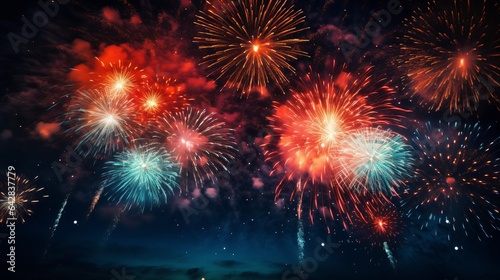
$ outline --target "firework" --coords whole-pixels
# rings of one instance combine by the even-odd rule
[[[95,154],[99,153],[110,154],[129,144],[140,132],[140,126],[136,120],[136,109],[134,105],[133,100],[124,95],[118,95],[114,94],[108,90],[99,90],[79,91],[72,99],[66,114],[67,119],[64,123],[71,127],[65,132],[74,132],[80,135],[77,146],[77,150],[84,146],[88,147],[86,153],[90,153]]]
[[[353,225],[353,233],[357,238],[357,242],[370,244],[369,245],[374,248],[383,248],[388,260],[393,268],[396,269],[395,263],[395,259],[392,252],[389,247],[389,243],[393,244],[398,242],[398,239],[401,235],[404,225],[402,222],[400,214],[394,205],[388,201],[382,201],[370,200],[364,203],[363,208],[364,214],[357,213]]]
[[[100,67],[97,67],[90,75],[90,79],[89,84],[91,89],[108,89],[110,93],[118,95],[127,95],[131,94],[137,90],[137,87],[143,84],[145,75],[144,76],[143,70],[139,69],[131,64],[124,64],[120,61],[116,64],[112,63],[106,64],[98,59]]]
[[[364,203],[363,208],[366,215],[361,215],[357,214],[354,222],[353,231],[360,240],[368,243],[372,246],[381,247],[387,242],[395,243],[400,235],[403,227],[400,214],[392,203],[385,201],[368,201]]]
[[[498,138],[488,143],[480,140],[487,136],[482,131],[478,124],[461,126],[457,123],[441,124],[433,127],[429,122],[424,129],[416,131],[413,141],[415,148],[419,154],[420,165],[415,169],[415,179],[412,183],[413,187],[409,189],[407,198],[403,199],[403,206],[408,207],[409,215],[416,217],[423,223],[422,227],[438,223],[448,231],[448,240],[451,233],[464,234],[468,236],[473,234],[481,240],[481,235],[490,237],[490,231],[499,229],[498,224],[500,217],[500,211],[495,202],[499,200],[498,183],[500,168],[500,159],[498,155]]]
[[[399,109],[391,105],[390,95],[394,92],[380,81],[374,81],[371,76],[371,67],[359,74],[346,73],[343,65],[340,71],[323,80],[320,76],[307,75],[303,82],[304,90],[298,91],[292,91],[293,95],[285,105],[276,104],[276,114],[270,118],[271,124],[280,137],[278,144],[278,151],[269,153],[268,159],[277,158],[271,175],[281,170],[286,170],[286,174],[276,188],[277,198],[289,181],[297,181],[291,196],[296,193],[300,193],[301,200],[305,190],[309,190],[312,201],[311,205],[318,207],[321,188],[326,194],[324,201],[329,209],[333,200],[339,212],[349,216],[350,210],[348,204],[357,204],[358,200],[353,193],[348,192],[338,185],[337,176],[342,173],[342,165],[338,157],[344,141],[354,130],[375,125],[382,125],[397,124]],[[334,70],[338,70],[334,65]]]
[[[306,56],[306,53],[295,48],[296,44],[307,41],[294,37],[305,28],[296,27],[305,21],[301,10],[294,11],[293,7],[289,6],[287,0],[274,0],[270,1],[258,0],[243,0],[238,2],[230,1],[223,1],[215,3],[208,2],[209,8],[207,12],[202,11],[195,22],[201,29],[194,41],[200,44],[200,49],[208,49],[211,53],[204,57],[204,63],[214,70],[211,74],[217,73],[217,80],[226,77],[224,87],[240,89],[244,93],[248,93],[255,87],[264,87],[271,81],[281,88],[283,84],[288,83],[288,79],[283,72],[285,69],[294,72],[294,68],[290,65],[291,61],[296,60],[298,56]]]
[[[500,35],[498,26],[490,23],[497,21],[488,18],[497,16],[500,10],[497,3],[488,5],[487,1],[478,1],[471,5],[471,0],[457,1],[431,1],[425,9],[417,9],[412,17],[405,21],[405,33],[401,38],[399,62],[406,70],[413,92],[423,97],[422,104],[426,105],[431,109],[447,108],[452,111],[470,110],[476,107],[480,100],[490,99],[498,102],[499,98],[493,94],[492,86],[496,87],[500,85]],[[489,89],[482,89],[486,84]]]
[[[0,197],[0,223],[6,222],[9,217],[15,218],[23,223],[25,222],[25,217],[30,216],[33,212],[30,208],[34,204],[39,202],[38,194],[45,189],[42,187],[37,187],[33,182],[21,175],[16,174],[13,181],[11,181],[9,179],[9,186],[1,186]],[[14,195],[10,197],[8,188],[14,187]],[[41,195],[42,199],[48,197],[48,195]],[[11,204],[15,208],[11,212]],[[15,183],[12,186],[10,183]],[[38,176],[34,178],[36,180]]]
[[[196,187],[200,187],[205,180],[209,179],[215,182],[216,175],[223,171],[229,172],[227,168],[228,163],[235,158],[236,150],[235,148],[236,144],[233,136],[233,131],[225,126],[224,122],[219,121],[213,114],[203,110],[199,111],[189,108],[185,110],[172,115],[164,115],[160,123],[160,127],[162,131],[161,137],[168,150],[172,152],[176,160],[181,165],[181,175],[183,179],[184,190],[192,182]]]
[[[134,100],[137,104],[137,106],[140,110],[139,118],[141,122],[152,120],[156,119],[158,114],[168,113],[171,114],[182,110],[193,100],[189,98],[182,92],[183,87],[174,85],[175,81],[159,76],[144,84],[138,91],[135,99]]]
[[[368,191],[373,193],[392,194],[396,193],[395,187],[403,185],[405,180],[410,176],[412,170],[413,160],[411,150],[411,146],[405,144],[405,139],[400,135],[390,131],[377,128],[366,128],[357,130],[344,139],[340,145],[339,157],[342,165],[342,171],[346,173],[344,181],[348,183],[350,189],[353,189],[359,192],[364,191]]]
[[[138,207],[142,212],[148,204],[151,208],[167,202],[168,195],[173,194],[175,189],[179,187],[178,182],[179,174],[178,165],[173,160],[172,156],[162,147],[151,144],[142,146],[119,153],[115,156],[113,160],[106,162],[106,170],[103,174],[106,178],[103,183],[104,189],[110,194],[109,199],[125,204],[125,209],[129,209],[133,206]]]

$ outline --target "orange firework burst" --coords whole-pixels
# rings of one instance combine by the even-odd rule
[[[284,105],[276,104],[276,114],[270,118],[273,127],[280,135],[277,152],[269,154],[269,158],[278,158],[270,175],[285,169],[286,173],[276,189],[277,198],[289,181],[297,181],[296,186],[291,195],[299,193],[301,201],[306,189],[310,189],[311,204],[315,207],[327,206],[331,216],[333,214],[330,206],[334,203],[339,213],[347,215],[349,219],[350,205],[359,203],[359,199],[352,193],[340,186],[338,174],[344,173],[338,157],[344,139],[357,129],[368,127],[374,125],[388,125],[397,123],[399,109],[391,105],[391,95],[394,91],[383,84],[382,80],[374,81],[371,74],[372,67],[358,75],[346,72],[343,65],[339,72],[324,79],[317,75],[308,75],[302,81],[305,89],[298,91],[293,91],[293,97]],[[319,202],[320,193],[325,193],[325,202]],[[309,211],[310,219],[313,214]]]
[[[256,87],[264,87],[271,81],[281,88],[283,84],[288,83],[288,79],[283,72],[284,68],[294,73],[294,68],[290,65],[290,61],[296,60],[298,56],[306,56],[306,53],[295,48],[295,44],[308,41],[294,37],[305,28],[297,28],[299,24],[303,23],[305,18],[301,10],[295,11],[288,5],[287,0],[243,0],[238,2],[230,1],[223,1],[215,3],[208,2],[209,10],[197,16],[196,24],[202,29],[194,41],[200,44],[200,49],[207,49],[213,52],[203,58],[209,68],[215,68],[211,74],[218,73],[218,78],[227,77],[224,87],[240,89],[244,95]]]
[[[476,107],[480,100],[500,101],[494,94],[493,87],[500,86],[500,36],[498,26],[490,23],[496,20],[487,20],[491,16],[496,17],[499,12],[498,3],[491,4],[486,1],[480,1],[471,5],[471,0],[459,1],[431,1],[425,9],[418,8],[412,17],[405,21],[405,33],[401,38],[399,63],[406,71],[413,93],[423,97],[421,104],[427,105],[431,109],[447,108],[452,111],[459,111],[470,110]]]
[[[90,75],[90,84],[92,89],[107,88],[112,93],[120,95],[125,94],[130,94],[137,90],[137,87],[143,84],[145,76],[143,70],[131,64],[124,64],[119,60],[117,64],[111,63],[107,64],[99,60],[101,67],[97,67]]]
[[[137,107],[140,111],[138,116],[141,122],[157,119],[157,114],[162,114],[166,113],[171,114],[179,111],[187,107],[194,99],[187,97],[182,86],[175,85],[175,80],[168,79],[164,77],[157,77],[148,81],[137,91],[138,92],[133,102],[137,103]]]

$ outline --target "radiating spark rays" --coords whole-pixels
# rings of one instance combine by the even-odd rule
[[[365,128],[355,131],[345,138],[340,145],[339,158],[343,167],[341,170],[343,178],[342,180],[348,184],[349,188],[359,192],[366,191],[374,193],[380,193],[389,195],[396,194],[396,188],[403,185],[406,179],[410,177],[413,167],[413,158],[411,146],[407,145],[404,138],[400,135],[388,130],[384,130],[380,128]]]
[[[114,95],[108,90],[91,90],[87,91],[79,91],[73,98],[66,114],[66,121],[62,124],[71,126],[65,132],[73,132],[79,135],[78,140],[77,149],[83,146],[89,146],[87,153],[95,155],[99,153],[110,154],[117,151],[125,146],[129,145],[132,140],[139,135],[142,129],[141,125],[137,123],[136,116],[137,111],[131,99],[123,95]]]
[[[111,63],[107,64],[98,59],[97,59],[100,63],[100,67],[91,73],[90,88],[93,89],[107,89],[111,94],[118,95],[129,95],[136,91],[139,85],[144,84],[144,77],[143,70],[138,69],[138,67],[134,66],[130,63],[124,64],[120,61],[116,64]]]
[[[193,97],[188,97],[183,91],[183,87],[176,85],[176,81],[165,77],[158,76],[147,80],[137,91],[137,93],[134,97],[134,101],[137,105],[137,107],[140,111],[139,118],[142,121],[154,121],[162,115],[166,113],[170,114],[181,111],[194,101]]]
[[[425,127],[416,131],[412,143],[419,154],[419,164],[415,170],[414,179],[411,183],[412,187],[408,191],[402,205],[408,210],[409,215],[417,217],[424,228],[430,222],[437,223],[448,229],[448,239],[457,234],[468,236],[474,236],[481,240],[482,236],[491,237],[491,230],[500,230],[500,211],[495,202],[499,199],[498,181],[500,172],[500,164],[498,138],[491,141],[483,141],[487,135],[478,124],[470,125],[461,125],[454,123],[433,125],[428,122]]]
[[[204,57],[204,62],[209,68],[213,69],[210,75],[217,75],[217,81],[223,78],[226,80],[223,87],[234,88],[241,90],[243,94],[248,94],[253,88],[264,87],[272,81],[283,90],[282,86],[289,82],[283,70],[295,72],[290,62],[296,60],[298,56],[307,56],[306,52],[301,51],[296,48],[296,44],[308,41],[295,37],[306,28],[296,27],[304,22],[305,18],[300,10],[294,11],[293,7],[289,5],[287,0],[274,0],[270,1],[258,0],[242,0],[237,3],[230,1],[212,2],[207,1],[209,6],[207,11],[201,11],[195,23],[199,26],[200,30],[194,41],[199,44],[201,49],[206,49],[211,52]]]
[[[26,217],[32,215],[33,212],[31,208],[34,204],[39,202],[38,195],[42,198],[46,198],[49,196],[38,194],[45,189],[42,187],[38,187],[32,182],[37,180],[38,176],[31,181],[23,175],[16,174],[13,181],[9,180],[4,180],[9,182],[8,186],[1,183],[0,186],[0,223],[6,222],[7,218],[11,216],[11,212],[14,214],[16,219],[22,223],[24,223]],[[10,196],[8,187],[14,187],[14,194]],[[11,211],[11,205],[14,207],[14,211]]]
[[[491,23],[500,10],[498,3],[492,3],[488,1],[456,1],[430,1],[425,9],[418,8],[412,17],[408,18],[405,22],[404,34],[399,38],[401,42],[398,48],[402,51],[398,58],[399,64],[408,77],[413,95],[418,95],[422,98],[421,103],[436,111],[442,108],[452,111],[463,111],[475,109],[478,103],[483,100],[495,101],[498,105],[500,100],[491,89],[491,85],[498,87],[500,82],[500,39],[498,27]]]
[[[222,171],[228,171],[227,166],[229,162],[235,158],[236,152],[236,144],[233,135],[233,131],[225,126],[224,122],[218,120],[213,114],[203,110],[198,111],[192,108],[188,108],[185,110],[172,115],[166,115],[161,119],[159,124],[161,132],[158,136],[175,158],[175,161],[180,164],[181,170],[180,172],[183,179],[184,190],[186,190],[191,183],[196,187],[201,187],[203,182],[207,180],[215,181],[215,176]]]
[[[272,127],[280,136],[278,144],[278,150],[266,154],[267,158],[276,160],[270,175],[286,170],[276,189],[276,199],[290,181],[296,181],[291,197],[297,194],[302,197],[306,192],[311,199],[309,215],[312,218],[312,209],[325,206],[328,210],[321,213],[333,216],[333,208],[342,217],[344,226],[351,221],[351,213],[359,204],[359,198],[356,193],[349,191],[344,185],[345,178],[341,178],[340,174],[345,174],[339,157],[343,141],[354,131],[374,125],[392,125],[399,126],[399,118],[402,110],[392,105],[390,96],[394,91],[383,84],[382,80],[373,80],[370,68],[355,74],[346,72],[343,65],[339,72],[334,63],[334,73],[326,78],[311,74],[302,80],[303,84],[303,89],[292,91],[293,95],[284,105],[275,103],[276,112],[270,119]]]
[[[134,206],[143,211],[148,206],[152,208],[167,202],[168,195],[172,194],[179,186],[178,182],[179,178],[179,167],[170,153],[158,145],[154,144],[147,145],[139,145],[116,155],[113,160],[106,162],[106,170],[103,174],[105,179],[102,185],[111,200],[124,204],[124,209],[129,209]]]

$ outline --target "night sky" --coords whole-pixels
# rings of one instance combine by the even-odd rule
[[[434,221],[426,222],[407,208],[413,198],[408,194],[423,184],[421,179],[406,178],[396,187],[397,195],[388,198],[398,213],[398,235],[390,238],[388,245],[395,262],[394,268],[380,239],[374,241],[366,228],[355,219],[345,227],[339,214],[325,218],[308,197],[304,199],[302,217],[298,219],[299,198],[291,194],[297,182],[289,182],[276,198],[276,189],[284,174],[271,173],[274,163],[283,159],[268,156],[280,137],[272,118],[277,107],[286,103],[307,72],[329,73],[334,62],[353,74],[372,66],[372,76],[394,90],[390,102],[402,110],[399,125],[387,127],[402,135],[408,143],[413,143],[416,130],[428,122],[435,124],[449,122],[451,117],[462,125],[480,124],[484,131],[475,142],[464,142],[462,149],[475,149],[484,155],[480,143],[490,143],[500,136],[499,103],[492,98],[478,102],[472,112],[449,113],[446,108],[430,108],[421,102],[427,96],[415,94],[406,74],[407,65],[401,65],[403,37],[410,27],[404,21],[426,8],[426,1],[401,1],[401,12],[393,15],[369,42],[348,53],[342,47],[359,36],[358,32],[373,20],[371,11],[387,10],[390,1],[325,1],[321,0],[287,1],[286,5],[302,11],[305,21],[297,25],[304,30],[291,37],[307,40],[292,46],[306,52],[288,63],[296,70],[283,69],[289,83],[269,82],[265,87],[242,94],[241,90],[223,87],[226,76],[219,79],[203,61],[211,49],[200,49],[195,39],[201,28],[194,24],[201,10],[207,10],[209,5],[202,1],[177,0],[173,1],[70,1],[60,7],[32,37],[14,47],[8,39],[10,33],[22,34],[23,16],[30,20],[43,8],[35,1],[11,1],[1,9],[0,72],[1,105],[0,110],[0,171],[12,166],[42,190],[34,195],[40,201],[27,206],[32,212],[22,224],[18,218],[15,229],[15,273],[8,271],[9,229],[3,220],[0,229],[0,279],[109,279],[122,280],[173,279],[177,280],[216,279],[500,279],[499,218],[481,216],[480,225],[487,225],[489,239],[474,225],[466,233]],[[109,190],[105,189],[90,215],[89,209],[102,184],[106,161],[113,159],[113,154],[93,153],[77,159],[70,157],[80,139],[66,119],[72,96],[79,90],[97,59],[107,62],[133,64],[145,74],[166,76],[175,81],[193,109],[210,111],[231,130],[235,143],[234,158],[225,163],[225,168],[197,188],[192,184],[187,184],[188,191],[175,190],[161,206],[140,210],[109,199]],[[497,33],[484,33],[489,46],[483,54],[497,68],[500,56],[498,7],[487,0],[489,14],[482,20]],[[498,191],[479,193],[499,212],[498,180],[491,180],[485,187]],[[487,165],[492,175],[500,172],[500,144],[486,152],[494,164]],[[481,73],[500,83],[498,69],[483,67]],[[303,225],[303,261],[301,266],[298,232]],[[479,204],[465,216],[473,221],[483,205]],[[54,163],[69,167],[59,179]],[[416,160],[409,173],[416,174],[415,169],[428,170]],[[6,193],[8,177],[2,174],[1,191]],[[498,85],[492,85],[491,96],[500,96]],[[147,132],[140,137],[154,139],[154,133]],[[446,44],[436,38],[436,48]],[[483,1],[472,1],[472,10]],[[455,170],[458,177],[463,170]]]

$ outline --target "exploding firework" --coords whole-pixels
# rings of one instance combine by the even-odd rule
[[[344,139],[340,145],[339,158],[342,165],[341,171],[345,172],[343,181],[349,185],[349,188],[359,192],[368,191],[373,193],[390,194],[396,194],[396,187],[403,185],[406,179],[410,177],[413,165],[413,159],[410,145],[405,144],[405,139],[401,136],[389,130],[385,130],[378,128],[366,128],[357,130]]]
[[[176,160],[180,165],[184,188],[185,190],[192,181],[196,187],[200,187],[205,180],[209,179],[215,182],[215,177],[219,172],[228,171],[227,166],[229,162],[235,158],[236,152],[236,144],[233,136],[233,131],[225,126],[224,122],[219,121],[213,114],[203,110],[200,111],[190,108],[172,115],[165,115],[160,122],[160,127],[162,131],[161,137],[168,150],[172,152]]]
[[[215,3],[207,2],[210,6],[207,12],[202,11],[195,23],[202,29],[194,41],[200,44],[200,49],[207,49],[212,52],[203,58],[210,69],[214,69],[211,74],[218,74],[217,80],[226,77],[224,87],[240,89],[244,95],[256,87],[264,87],[271,81],[281,88],[283,84],[288,83],[288,77],[282,72],[286,69],[294,73],[295,69],[290,65],[291,61],[296,60],[298,56],[306,56],[306,53],[295,48],[296,44],[307,41],[294,37],[305,28],[297,28],[299,24],[303,23],[305,18],[300,10],[294,11],[293,7],[288,5],[287,0],[274,0],[270,1],[258,0],[243,0],[238,2],[230,1],[223,1]]]
[[[39,201],[37,197],[44,188],[42,187],[37,187],[33,182],[21,175],[16,174],[13,181],[9,180],[3,180],[5,181],[9,181],[8,187],[2,184],[0,194],[0,223],[6,222],[9,217],[15,218],[23,223],[25,222],[25,217],[29,216],[34,212],[29,208]],[[39,195],[43,198],[49,197],[47,195]],[[14,194],[8,194],[14,190]],[[14,207],[12,211],[11,205]],[[37,177],[34,178],[36,181]]]
[[[162,77],[157,77],[148,82],[146,82],[137,93],[136,97],[134,100],[137,104],[137,108],[140,108],[139,119],[141,122],[155,120],[159,114],[167,113],[171,114],[180,111],[189,105],[189,102],[193,101],[193,99],[187,97],[183,92],[183,87],[174,85],[175,81]]]
[[[66,114],[67,120],[63,122],[71,127],[65,132],[73,132],[79,135],[78,140],[77,149],[84,147],[88,148],[84,153],[94,154],[101,153],[110,154],[126,146],[140,133],[141,129],[140,125],[136,122],[136,108],[132,99],[124,95],[117,95],[105,89],[99,90],[79,91],[72,99]]]
[[[497,3],[489,3],[485,1],[474,1],[472,5],[470,0],[458,1],[431,1],[425,9],[417,9],[412,17],[405,21],[405,34],[401,37],[399,62],[406,70],[413,92],[423,97],[422,104],[426,105],[431,109],[447,108],[452,111],[459,111],[470,110],[476,107],[480,100],[490,99],[498,102],[500,99],[494,95],[493,87],[498,87],[500,83],[500,33],[497,25],[492,24],[495,20],[488,20],[488,17],[496,17],[500,10]]]
[[[364,203],[363,207],[364,215],[357,213],[353,225],[353,233],[359,243],[366,243],[375,248],[382,248],[386,254],[387,258],[393,269],[396,269],[396,262],[393,253],[388,245],[397,243],[404,227],[400,214],[394,205],[388,201],[380,201],[372,200]]]
[[[129,209],[133,206],[138,207],[142,212],[148,204],[151,208],[167,202],[168,195],[174,193],[174,190],[178,188],[179,170],[178,164],[174,162],[172,156],[162,147],[151,144],[134,148],[117,154],[113,160],[106,162],[106,170],[103,174],[106,178],[103,182],[104,189],[109,195],[109,199],[114,200],[125,205],[125,209]]]
[[[134,66],[130,63],[124,64],[120,61],[116,64],[110,63],[106,64],[98,59],[100,66],[90,73],[90,79],[89,83],[90,89],[108,89],[112,94],[123,95],[129,95],[136,91],[138,87],[144,83],[145,75],[142,70]]]
[[[500,159],[498,155],[498,138],[488,143],[480,140],[487,136],[482,131],[478,124],[460,126],[456,123],[450,123],[446,125],[433,126],[427,122],[425,129],[416,131],[413,143],[419,155],[420,164],[415,170],[413,185],[408,192],[408,197],[403,200],[403,206],[408,207],[408,213],[422,222],[422,228],[434,224],[439,224],[447,230],[449,240],[451,233],[464,234],[468,236],[473,234],[481,240],[481,234],[489,238],[491,229],[499,230],[500,211],[496,203],[499,199],[498,182],[500,170]]]
[[[388,242],[392,243],[397,241],[396,239],[400,236],[403,226],[400,214],[394,205],[387,201],[383,202],[367,201],[369,202],[364,203],[363,208],[366,215],[360,215],[356,214],[353,230],[356,236],[359,236],[360,242],[368,242],[371,246],[382,247],[384,243]]]
[[[310,189],[311,204],[318,208],[318,198],[322,186],[326,187],[326,203],[329,209],[333,200],[339,212],[349,216],[350,210],[348,204],[357,204],[358,200],[354,194],[346,190],[338,184],[338,174],[342,174],[342,166],[338,156],[344,140],[355,130],[375,125],[384,125],[397,124],[400,109],[391,105],[391,94],[394,92],[380,81],[373,81],[370,68],[358,75],[345,72],[344,65],[340,72],[323,79],[318,75],[314,76],[308,75],[303,79],[304,91],[293,91],[293,95],[285,105],[276,104],[276,114],[270,118],[273,127],[280,135],[278,146],[278,152],[269,154],[269,158],[278,158],[270,175],[285,169],[286,174],[276,188],[277,198],[289,181],[297,182],[291,196],[298,192],[301,198],[305,190]]]

